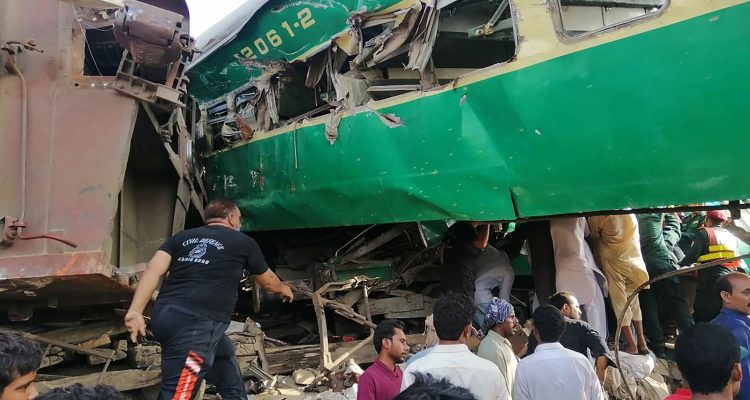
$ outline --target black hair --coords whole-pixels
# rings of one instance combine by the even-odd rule
[[[476,397],[466,388],[454,385],[444,378],[440,379],[436,379],[430,373],[413,373],[415,382],[393,399],[395,400],[476,400]]]
[[[93,387],[84,387],[80,384],[74,384],[69,386],[54,389],[36,398],[36,400],[128,400],[125,396],[110,385],[99,384]]]
[[[734,336],[726,329],[720,326],[708,323],[698,323],[682,331],[676,340],[675,347],[676,363],[683,376],[687,381],[691,390],[695,393],[709,394],[723,391],[729,381],[734,367],[740,360],[740,351],[738,343]]]
[[[535,328],[539,334],[541,341],[547,343],[558,342],[565,329],[564,320],[561,311],[554,306],[549,304],[540,306],[534,311],[533,320]]]
[[[474,315],[476,311],[473,301],[468,295],[450,292],[440,297],[434,305],[433,310],[434,317],[433,322],[438,338],[442,340],[457,340],[461,335],[466,326],[471,324]]]
[[[237,203],[231,200],[226,199],[222,198],[218,198],[210,201],[206,206],[204,212],[204,217],[207,221],[212,219],[227,218],[230,213],[236,209],[238,209]]]
[[[391,339],[396,333],[395,329],[399,329],[403,330],[405,326],[404,323],[398,320],[389,319],[383,321],[379,324],[377,326],[374,331],[373,343],[377,354],[379,354],[382,348],[382,339]]]
[[[560,291],[550,296],[548,303],[552,305],[558,309],[558,310],[562,310],[563,306],[567,305],[571,306],[573,296],[575,296],[574,293],[567,291]]]
[[[21,335],[17,332],[0,329],[0,392],[18,377],[32,372],[39,368],[42,356],[40,348],[37,344]]]
[[[715,284],[715,292],[720,296],[721,292],[726,292],[731,294],[734,288],[730,279],[734,276],[742,276],[746,277],[749,275],[739,272],[731,272],[724,275],[717,280]]]

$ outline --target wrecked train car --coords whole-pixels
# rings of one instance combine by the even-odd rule
[[[186,217],[200,221],[203,199],[196,170],[191,167],[192,141],[191,104],[186,93],[187,79],[183,71],[193,55],[192,40],[188,35],[189,15],[185,2],[96,0],[60,2],[38,1],[0,3],[0,42],[3,66],[0,76],[0,116],[4,156],[0,158],[0,310],[13,321],[26,321],[35,316],[53,320],[78,319],[67,312],[86,306],[90,312],[100,306],[111,315],[112,305],[132,298],[131,284],[159,243],[184,226]]]
[[[203,53],[189,66],[190,92],[199,102],[206,152],[207,189],[210,195],[237,198],[248,217],[242,225],[255,231],[327,227],[452,219],[513,220],[574,213],[741,199],[750,196],[746,178],[736,163],[750,140],[744,109],[750,84],[741,77],[750,64],[749,32],[742,25],[750,13],[748,1],[724,0],[702,3],[679,0],[609,0],[489,1],[485,0],[329,1],[273,1],[246,5],[201,38],[197,45]],[[704,158],[721,142],[722,157]]]

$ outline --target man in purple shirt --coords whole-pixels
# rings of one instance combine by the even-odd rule
[[[395,364],[404,362],[409,349],[403,329],[404,325],[401,321],[393,320],[384,320],[375,329],[373,341],[378,356],[373,364],[360,376],[357,395],[357,400],[391,400],[399,394],[403,376],[402,370]]]

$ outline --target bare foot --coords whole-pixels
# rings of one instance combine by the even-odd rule
[[[637,348],[635,347],[626,347],[623,351],[629,354],[634,355],[638,355],[639,352]]]

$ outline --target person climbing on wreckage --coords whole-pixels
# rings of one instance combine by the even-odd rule
[[[162,278],[166,276],[151,311],[151,327],[162,348],[162,385],[158,399],[190,399],[197,393],[201,378],[216,386],[223,399],[248,399],[233,345],[225,333],[237,300],[238,287],[245,269],[254,276],[255,281],[267,291],[279,294],[284,302],[292,302],[293,294],[289,286],[281,282],[274,272],[269,269],[260,248],[252,238],[239,232],[241,225],[241,213],[235,202],[223,199],[214,199],[205,208],[206,225],[178,233],[164,243],[149,262],[134,295],[133,300],[124,320],[132,341],[136,342],[138,335],[145,336],[146,322],[142,314]]]

